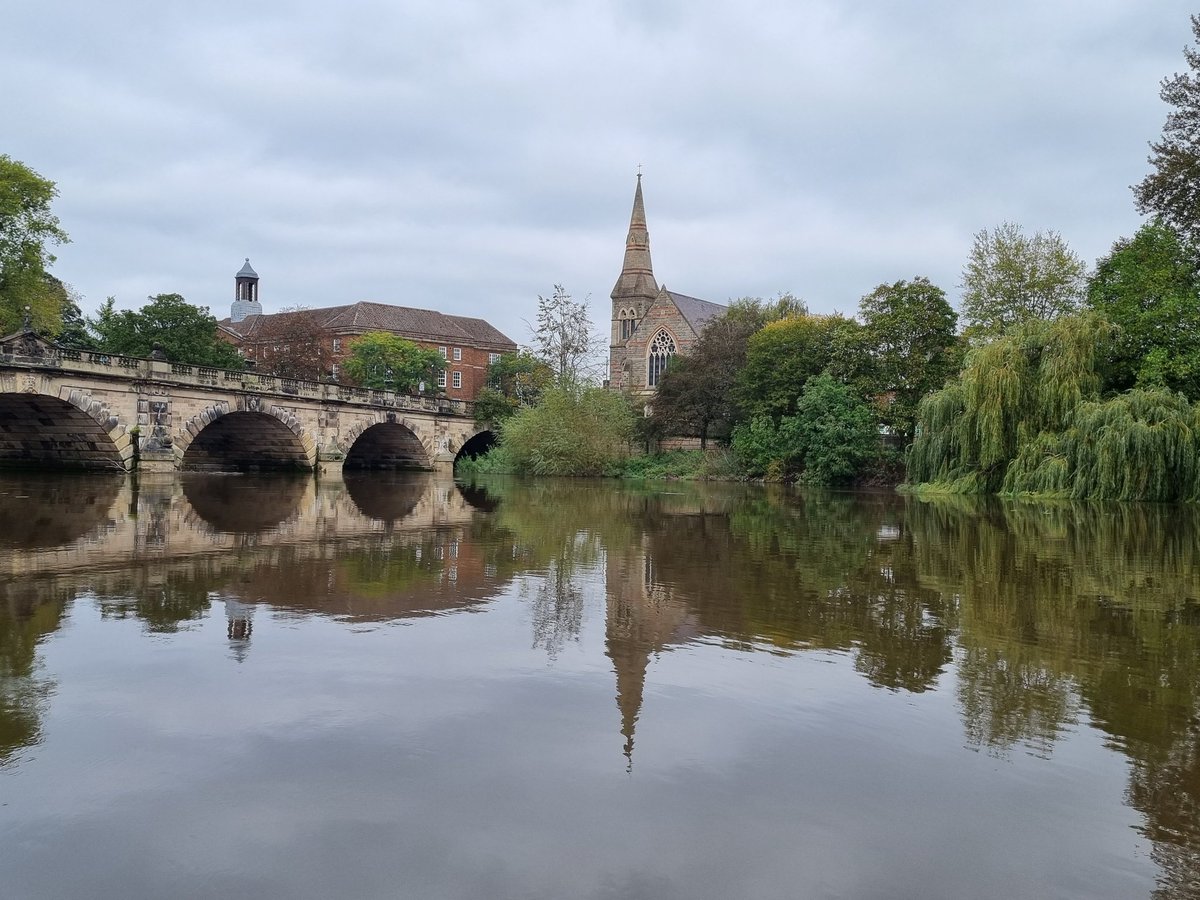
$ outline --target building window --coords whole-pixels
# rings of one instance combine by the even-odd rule
[[[335,380],[337,380],[339,376],[339,367],[337,364],[333,364],[331,368],[331,377]]]
[[[445,346],[440,346],[439,351],[441,355],[444,359],[448,358],[448,348]]]
[[[452,375],[452,387],[456,389],[461,389],[462,385],[462,373],[459,371],[454,371]]]
[[[338,338],[334,338],[332,341],[332,348],[333,352],[340,352],[341,348],[341,340]]]
[[[656,387],[665,371],[670,357],[677,353],[675,341],[666,330],[660,330],[650,342],[648,356],[648,369],[647,386]]]
[[[636,325],[635,311],[631,310],[622,310],[619,314],[620,324],[620,339],[623,341],[627,340],[632,334]]]
[[[462,347],[453,347],[453,359],[456,361],[461,361],[462,357]]]
[[[445,371],[443,371],[438,373],[438,379],[437,383],[440,388],[445,388],[447,383],[447,379]]]
[[[498,362],[502,354],[496,353],[489,353],[489,365]]]

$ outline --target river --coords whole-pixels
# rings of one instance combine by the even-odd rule
[[[469,486],[429,475],[291,478],[198,474],[156,478],[8,474],[0,477],[0,897],[24,898],[587,898],[663,900],[709,898],[1197,898],[1200,889],[1200,509],[1146,505],[1046,503],[794,491],[747,486],[490,479]]]

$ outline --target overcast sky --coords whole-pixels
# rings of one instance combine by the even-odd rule
[[[855,312],[859,298],[879,283],[926,274],[958,301],[960,275],[973,233],[1009,219],[1033,230],[1056,229],[1089,264],[1139,225],[1129,188],[1147,172],[1147,142],[1159,136],[1167,108],[1157,97],[1161,77],[1183,69],[1192,8],[1181,0],[913,0],[909,2],[634,0],[449,0],[322,3],[5,0],[0,35],[0,150],[58,183],[56,211],[73,242],[60,248],[53,271],[82,294],[86,312],[113,294],[121,307],[136,308],[151,294],[173,292],[228,316],[235,271],[250,256],[266,310],[373,300],[486,318],[522,344],[539,295],[561,282],[576,298],[590,295],[593,320],[606,332],[610,293],[620,269],[637,167],[642,165],[655,276],[673,290],[715,301],[792,291],[818,312]]]

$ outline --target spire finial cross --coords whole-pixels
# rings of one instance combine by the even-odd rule
[[[642,171],[643,165],[639,163],[637,166],[637,175],[639,179],[642,175]]]

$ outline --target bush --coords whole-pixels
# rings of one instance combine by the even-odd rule
[[[589,387],[561,386],[546,390],[536,406],[519,410],[500,426],[500,446],[517,472],[538,475],[595,475],[616,474],[629,453],[634,430],[633,413],[625,396],[601,388]]]

